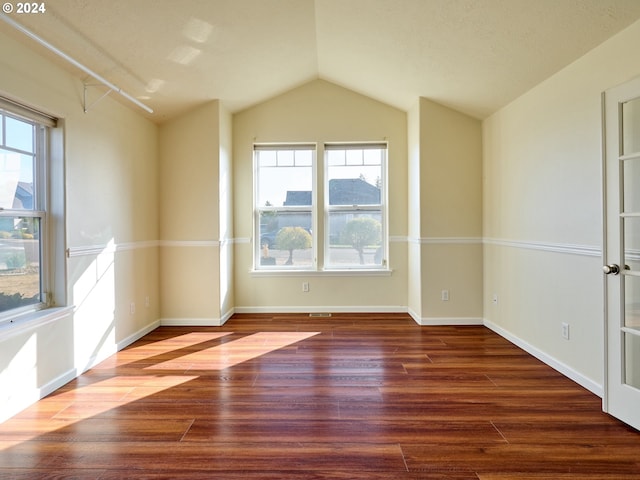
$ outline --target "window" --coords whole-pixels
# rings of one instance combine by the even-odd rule
[[[325,230],[326,234],[325,249],[325,267],[330,269],[359,268],[379,268],[386,265],[385,244],[385,228],[384,199],[386,144],[358,144],[350,145],[328,144],[325,147],[326,166],[325,181]]]
[[[260,240],[256,244],[256,268],[305,269],[315,268],[315,252],[313,236],[313,224],[315,215],[314,180],[315,145],[281,145],[275,146],[257,145],[254,149],[255,173],[255,238]]]
[[[52,124],[52,120],[46,117],[39,121],[40,114],[12,105],[0,98],[0,322],[5,321],[19,313],[44,307],[46,303],[46,246],[43,240],[47,238],[47,164],[47,124]]]
[[[255,270],[329,270],[381,270],[387,268],[386,213],[386,143],[338,144],[323,144],[324,156],[323,169],[316,165],[316,148],[315,144],[295,145],[254,145],[255,189],[254,200]],[[325,185],[322,191],[316,192],[316,184]],[[318,262],[317,250],[324,253]]]

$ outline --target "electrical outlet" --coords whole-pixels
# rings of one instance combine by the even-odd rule
[[[564,322],[563,321],[561,325],[562,327],[562,336],[565,340],[569,340],[570,332],[570,328],[568,323]]]
[[[310,288],[309,282],[303,282],[302,285],[302,291],[306,293],[307,292],[309,292]]]
[[[498,305],[498,294],[496,293],[494,293],[492,298],[492,302],[494,305]]]
[[[447,290],[442,290],[441,293],[441,300],[444,301],[449,301],[449,291]]]
[[[130,305],[130,313],[131,315],[135,314],[136,306],[135,307],[135,302],[131,302]]]

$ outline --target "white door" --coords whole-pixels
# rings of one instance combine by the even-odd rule
[[[604,272],[607,276],[605,281],[606,341],[606,360],[607,364],[605,380],[604,410],[640,431],[640,78],[605,92],[605,213]]]

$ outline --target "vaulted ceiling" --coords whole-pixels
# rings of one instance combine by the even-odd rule
[[[58,0],[45,2],[46,13],[23,15],[11,14],[12,19],[154,109],[150,118],[159,123],[203,102],[219,98],[233,113],[319,77],[407,111],[422,96],[482,119],[640,18],[640,0]],[[51,53],[6,23],[0,21],[0,30],[20,39],[84,79],[88,76]]]

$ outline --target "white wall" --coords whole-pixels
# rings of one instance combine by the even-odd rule
[[[312,311],[316,310],[399,311],[406,310],[407,302],[407,141],[406,113],[325,81],[317,80],[234,115],[233,121],[234,151],[234,224],[237,243],[235,251],[235,279],[236,311]],[[389,276],[344,276],[317,272],[304,276],[278,275],[252,275],[253,255],[252,231],[253,225],[253,142],[317,142],[319,146],[326,142],[355,141],[377,141],[388,140],[389,225],[390,245],[389,264],[393,274]],[[301,286],[302,281],[310,282],[310,291],[303,294]]]
[[[57,248],[62,253],[54,290],[61,291],[57,303],[74,307],[68,311],[58,312],[45,318],[39,317],[0,328],[0,422],[71,379],[78,373],[154,327],[157,323],[159,312],[157,240],[158,236],[157,127],[130,108],[107,97],[85,115],[82,104],[83,85],[80,81],[36,54],[14,39],[0,34],[0,93],[61,118],[63,139],[57,158],[64,162],[60,173],[66,175],[66,232],[58,238]],[[130,313],[131,302],[136,304],[135,313]],[[66,248],[70,250],[68,259],[63,255]],[[148,296],[149,306],[144,305]]]
[[[483,126],[484,172],[484,316],[489,325],[537,354],[596,393],[602,393],[603,371],[603,282],[601,268],[602,229],[601,186],[601,92],[640,74],[640,65],[637,61],[637,46],[640,42],[640,21],[631,26],[485,120]],[[561,322],[570,323],[570,341],[561,337]],[[492,301],[494,293],[498,295],[497,305]]]
[[[420,180],[421,195],[420,202],[420,225],[422,296],[422,314],[421,323],[482,323],[482,184],[481,180],[482,164],[482,139],[481,124],[478,120],[421,97],[420,102],[420,155],[421,159]],[[449,301],[442,301],[442,290],[449,291]]]
[[[233,285],[231,265],[232,253],[230,242],[233,225],[231,214],[231,153],[230,116],[216,99],[194,109],[162,125],[160,129],[161,251],[161,320],[163,324],[220,325],[232,309]]]

